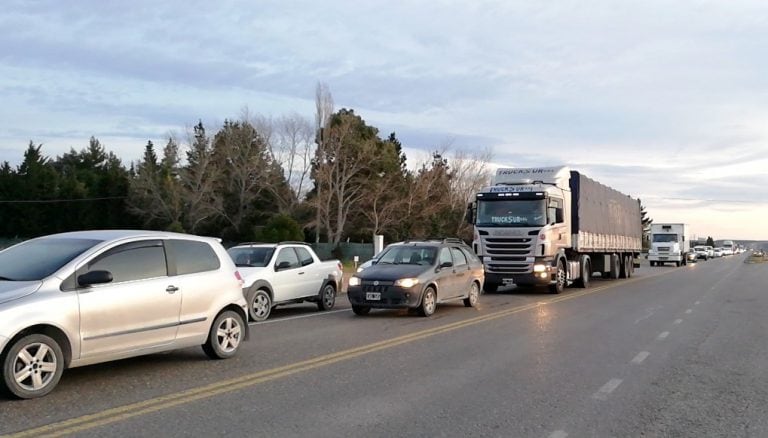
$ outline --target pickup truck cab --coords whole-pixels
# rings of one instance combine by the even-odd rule
[[[310,246],[302,242],[282,242],[280,243],[242,243],[227,250],[242,276],[244,281],[243,293],[248,304],[250,319],[257,322],[266,320],[275,306],[309,301],[317,303],[318,310],[329,310],[334,307],[336,295],[342,284],[343,268],[339,260],[321,261]]]

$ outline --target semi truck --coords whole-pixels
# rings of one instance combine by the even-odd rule
[[[686,224],[680,223],[652,223],[650,230],[651,247],[649,248],[648,259],[651,266],[661,266],[667,263],[673,263],[677,266],[686,265],[688,258],[688,254],[692,251],[690,243],[689,228]]]
[[[483,188],[468,205],[466,218],[474,227],[473,249],[484,262],[485,274],[484,290],[492,294],[502,285],[520,285],[547,286],[551,293],[560,293],[568,286],[589,287],[592,275],[597,272],[608,278],[629,278],[638,266],[635,262],[642,248],[642,227],[639,201],[606,186],[564,166],[533,168],[501,168],[497,170],[490,186]]]

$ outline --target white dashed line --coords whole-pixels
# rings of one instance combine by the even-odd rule
[[[639,353],[631,360],[631,363],[635,364],[639,364],[643,362],[650,354],[650,353],[646,351],[643,351]]]
[[[674,322],[674,324],[679,324],[683,322],[683,320],[681,319],[676,319]]]
[[[568,435],[569,434],[562,430],[558,430],[553,432],[547,437],[550,438],[566,438]]]
[[[692,313],[692,309],[688,309],[684,312],[687,314],[691,314]]]
[[[623,381],[622,379],[617,379],[615,378],[610,380],[597,391],[593,396],[594,399],[603,400],[607,400],[608,395],[614,391]]]
[[[313,317],[327,315],[335,313],[352,311],[350,309],[338,309],[340,310],[327,311],[309,314],[290,317],[280,318],[273,319],[261,322],[252,322],[248,324],[251,326],[266,324],[275,323],[292,320]]]
[[[662,340],[668,337],[670,333],[671,332],[666,331],[661,333],[660,333],[657,338],[657,339]]]

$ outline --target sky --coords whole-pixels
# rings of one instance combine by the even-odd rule
[[[691,0],[415,1],[272,1],[109,1],[4,0],[0,17],[0,160],[17,165],[30,141],[43,145],[43,152],[52,157],[86,146],[93,135],[126,162],[138,159],[148,139],[162,145],[171,133],[182,133],[199,120],[214,130],[227,118],[238,118],[244,110],[272,117],[296,112],[313,121],[316,83],[327,83],[337,108],[351,108],[384,135],[395,131],[411,160],[448,145],[455,151],[492,150],[494,165],[517,167],[566,165],[640,200],[655,222],[686,222],[698,238],[768,240],[768,3],[763,0]]]

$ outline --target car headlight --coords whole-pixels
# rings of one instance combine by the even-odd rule
[[[359,286],[360,284],[360,280],[358,277],[352,276],[349,280],[349,286]]]
[[[395,281],[393,285],[405,288],[409,288],[414,286],[420,282],[417,278],[403,278],[405,279],[400,279]]]

